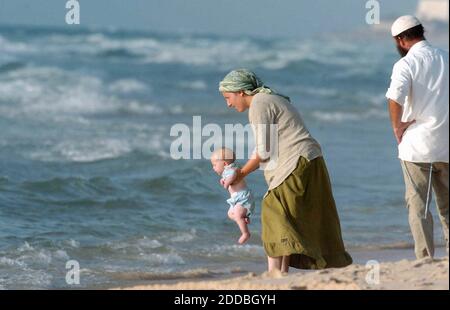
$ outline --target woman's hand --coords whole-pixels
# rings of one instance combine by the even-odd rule
[[[236,169],[236,172],[233,178],[232,184],[236,184],[243,180],[247,175],[254,171],[259,167],[261,160],[256,154],[254,154],[251,159],[249,159],[245,165],[240,169]]]
[[[235,173],[230,179],[230,184],[237,184],[244,179],[245,175],[243,174],[241,169],[237,169],[236,168]]]
[[[229,186],[234,182],[235,178],[235,173],[234,175],[229,177],[225,179],[221,179],[221,182],[220,182],[222,186],[226,189],[228,189]]]

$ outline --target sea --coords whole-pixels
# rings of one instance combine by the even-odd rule
[[[413,251],[404,199],[404,184],[388,114],[385,93],[389,85],[392,66],[399,58],[391,37],[364,33],[326,34],[306,39],[150,32],[115,29],[36,27],[5,25],[0,27],[0,289],[81,289],[119,287],[133,284],[184,279],[200,279],[229,276],[265,268],[266,260],[261,242],[260,203],[267,188],[261,170],[246,177],[258,206],[250,224],[251,238],[245,245],[238,245],[239,229],[227,217],[227,192],[221,187],[208,158],[174,158],[171,146],[178,137],[171,134],[176,124],[192,129],[195,117],[200,117],[202,125],[215,124],[224,130],[226,124],[248,124],[248,115],[228,108],[218,89],[218,82],[232,69],[247,68],[257,73],[265,84],[290,97],[293,105],[298,109],[311,133],[321,144],[330,175],[346,247],[350,253],[361,250],[403,248]],[[434,203],[436,244],[443,243]],[[188,130],[187,142],[192,142],[194,133]],[[235,144],[252,144],[250,137]]]

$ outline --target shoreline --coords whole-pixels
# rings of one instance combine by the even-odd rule
[[[254,270],[262,270],[258,272],[252,271],[244,274],[233,273],[217,277],[185,278],[158,281],[152,280],[142,284],[143,280],[137,285],[117,286],[110,288],[116,290],[228,290],[232,289],[241,290],[337,290],[345,289],[356,290],[387,290],[391,289],[400,290],[449,290],[449,262],[448,255],[444,248],[437,248],[435,258],[429,259],[415,260],[413,249],[400,249],[366,250],[354,251],[350,253],[354,260],[353,264],[344,268],[333,268],[321,270],[303,270],[291,269],[288,275],[277,272],[269,273],[265,272],[265,264],[258,265]],[[379,265],[371,265],[366,267],[366,263],[370,260],[379,262]]]

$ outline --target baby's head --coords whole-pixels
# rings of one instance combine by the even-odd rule
[[[229,165],[235,161],[235,156],[234,152],[230,149],[223,147],[214,151],[211,157],[211,161],[212,167],[215,172],[220,175],[223,173],[225,166]]]

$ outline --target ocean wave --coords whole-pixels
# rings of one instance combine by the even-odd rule
[[[89,137],[85,137],[85,140],[81,141],[77,138],[66,138],[64,142],[51,143],[48,147],[43,148],[38,146],[32,150],[26,150],[23,156],[35,161],[48,162],[59,162],[90,163],[129,158],[135,160],[167,160],[171,159],[169,148],[170,141],[155,140],[159,138],[159,133],[145,133],[140,136],[129,138]]]
[[[107,58],[124,58],[122,57],[131,58],[137,58],[141,55],[136,54],[129,50],[124,48],[113,48],[115,49],[110,49],[102,51],[98,53],[98,56],[102,58],[106,57]]]
[[[149,91],[149,86],[135,79],[120,79],[112,82],[109,86],[98,77],[73,73],[62,69],[51,67],[26,67],[0,76],[0,113],[4,116],[15,118],[29,117],[33,119],[39,118],[58,122],[75,121],[83,116],[103,114],[118,114],[155,115],[184,114],[184,108],[179,105],[166,107],[143,101],[118,97],[117,94],[123,94],[127,95]]]
[[[49,272],[39,269],[24,268],[26,269],[16,271],[13,273],[9,272],[1,274],[5,277],[1,279],[3,283],[2,286],[8,289],[14,289],[21,290],[25,289],[29,290],[34,289],[46,289],[51,287],[54,278]]]
[[[6,38],[0,35],[0,52],[9,53],[14,54],[15,53],[32,52],[30,51],[36,52],[37,50],[32,46],[24,42],[17,42],[9,40]]]
[[[135,79],[120,79],[111,83],[108,88],[110,91],[119,93],[123,93],[125,94],[138,92],[149,91],[149,89],[147,85]]]
[[[26,191],[49,194],[54,193],[59,193],[67,195],[71,197],[75,196],[79,197],[82,193],[94,196],[115,193],[117,189],[108,178],[100,177],[89,178],[75,177],[69,177],[67,178],[53,178],[48,180],[30,181],[26,181],[22,183],[21,188]]]
[[[197,90],[198,91],[205,90],[207,89],[207,85],[205,81],[201,80],[196,80],[192,81],[186,81],[179,83],[179,87],[183,89]]]
[[[180,232],[175,235],[176,236],[170,237],[170,241],[173,242],[179,243],[182,242],[190,242],[195,239],[197,238],[197,233],[196,229],[192,229],[188,232]]]
[[[2,64],[0,64],[0,74],[5,73],[12,71],[14,71],[22,68],[26,66],[26,63],[18,61],[11,61],[13,62],[9,62]]]
[[[60,55],[68,52],[82,56],[96,56],[103,59],[121,59],[143,63],[168,64],[180,64],[194,66],[205,66],[209,65],[225,69],[236,66],[236,58],[240,64],[260,67],[270,70],[279,70],[297,67],[301,69],[307,67],[334,65],[344,67],[367,66],[367,55],[372,56],[377,54],[368,47],[356,48],[354,44],[344,43],[339,40],[328,40],[327,48],[323,48],[323,44],[314,40],[304,40],[300,42],[292,39],[276,39],[269,42],[250,38],[225,38],[202,36],[185,36],[181,35],[173,37],[150,34],[130,35],[124,34],[120,36],[103,32],[72,35],[52,34],[23,42],[13,43],[3,38],[5,45],[4,50],[9,52],[34,53],[40,53],[44,46],[46,52]]]
[[[108,246],[113,250],[117,250],[127,254],[134,253],[141,255],[145,254],[148,250],[152,250],[158,248],[162,248],[163,244],[159,241],[155,239],[151,239],[144,236],[141,238],[135,239],[131,239],[124,242],[109,243]]]
[[[84,141],[74,144],[73,142],[69,143],[64,142],[56,146],[56,151],[64,158],[69,161],[76,162],[92,162],[101,160],[117,158],[125,154],[129,153],[131,149],[127,142],[119,139],[95,139],[88,141]]]
[[[359,112],[353,111],[335,111],[331,112],[323,111],[313,111],[311,114],[316,120],[326,122],[333,122],[337,123],[349,121],[359,121],[369,119],[384,119],[388,117],[388,113],[386,110],[374,109],[368,109],[370,110],[358,111]]]
[[[2,250],[1,254],[3,255],[0,259],[0,261],[7,264],[11,266],[17,266],[21,268],[30,268],[43,265],[44,266],[50,264],[55,260],[60,261],[64,261],[70,258],[69,257],[66,251],[62,249],[48,249],[38,246],[30,246],[29,242],[25,242],[16,249],[9,249],[7,252]]]
[[[304,96],[311,97],[317,97],[323,99],[337,98],[340,95],[342,91],[336,88],[326,87],[311,86],[307,86],[302,84],[298,85],[294,84],[294,85],[285,86],[284,91],[288,93],[298,93],[300,97]]]
[[[378,109],[379,107],[384,109],[386,102],[385,93],[373,93],[365,91],[357,91],[349,90],[345,87],[340,88],[336,87],[330,87],[310,86],[303,84],[294,84],[284,87],[284,92],[293,94],[297,97],[299,97],[299,101],[304,107],[313,108],[317,104],[329,106],[328,110],[335,112],[337,112],[342,109],[356,108],[364,107],[364,109]],[[310,104],[311,98],[313,103]],[[294,102],[295,105],[298,102]]]
[[[164,254],[160,253],[148,253],[141,256],[141,260],[151,264],[153,266],[162,266],[160,265],[173,267],[175,265],[185,265],[186,263],[185,261],[179,254],[175,253]]]
[[[123,113],[130,114],[143,115],[141,114],[152,115],[162,115],[168,112],[167,110],[165,111],[161,107],[154,105],[137,101],[133,100],[129,101],[118,109],[118,111]]]
[[[59,265],[64,266],[64,263],[70,258],[65,250],[60,248],[46,248],[36,245],[31,245],[26,241],[18,247],[3,249],[0,253],[0,267],[2,270],[3,285],[7,288],[25,288],[29,289],[34,288],[45,288],[50,286],[53,280],[52,271],[48,270],[52,266]]]
[[[63,142],[59,143],[50,149],[39,149],[32,152],[27,156],[33,160],[48,162],[71,162],[86,163],[118,158],[130,153],[132,150],[127,141],[116,139],[111,139],[95,138],[90,140]]]
[[[261,257],[265,256],[265,252],[263,247],[258,245],[244,244],[246,245],[238,245],[232,244],[234,245],[215,245],[210,249],[206,250],[206,256],[209,257],[244,257],[242,256],[255,258],[257,257]]]
[[[14,102],[16,105],[12,107],[8,105],[0,105],[0,107],[6,115],[13,116],[31,116],[34,118],[38,116],[43,117],[50,115],[63,113],[70,114],[84,114],[105,112],[115,110],[120,103],[117,98],[110,96],[103,91],[103,84],[101,80],[95,77],[89,76],[83,76],[82,80],[78,75],[61,69],[50,67],[27,67],[9,73],[0,78],[0,93],[1,101],[10,102]]]
[[[134,181],[133,186],[143,191],[156,196],[166,196],[169,192],[173,198],[186,197],[186,195],[190,196],[201,197],[204,199],[213,199],[219,197],[218,190],[219,187],[204,181],[205,176],[205,172],[196,170],[195,168],[181,169],[177,170],[177,175],[163,175],[149,179],[139,180]]]
[[[71,239],[63,241],[63,244],[66,245],[67,245],[72,248],[79,248],[80,246],[80,242],[73,239]]]
[[[6,257],[0,257],[0,266],[17,266],[22,268],[27,266],[26,265],[25,262],[22,261],[18,259],[14,259]]]

